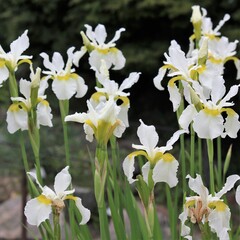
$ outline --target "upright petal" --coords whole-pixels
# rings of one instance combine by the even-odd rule
[[[69,186],[71,183],[71,175],[70,175],[68,170],[69,168],[69,166],[68,166],[63,169],[55,176],[54,189],[57,194],[59,193],[63,193]]]
[[[240,176],[236,174],[232,175],[228,177],[227,176],[226,182],[222,189],[217,193],[216,192],[215,197],[221,198],[222,196],[233,188],[235,184],[240,178]]]
[[[151,153],[153,151],[157,144],[159,140],[159,137],[154,126],[153,125],[149,126],[145,125],[141,119],[140,120],[141,125],[139,126],[137,130],[137,134],[142,145],[145,146],[148,152],[149,153]]]
[[[125,79],[122,83],[119,88],[119,91],[123,91],[123,90],[131,88],[136,82],[137,84],[138,78],[139,80],[140,73],[134,72],[132,73],[130,73],[129,77]]]
[[[162,68],[159,69],[158,74],[153,80],[154,86],[159,90],[164,90],[164,89],[161,83],[165,74],[166,74],[166,70],[168,69],[162,67]]]
[[[29,30],[25,30],[23,34],[20,36],[14,41],[10,44],[10,48],[11,52],[16,60],[18,60],[18,59],[24,51],[28,48],[30,44],[29,43],[29,39],[27,35],[28,31]]]
[[[82,200],[80,198],[76,197],[75,203],[80,213],[81,213],[82,219],[80,223],[80,225],[84,225],[85,224],[89,221],[90,217],[91,214],[89,209],[85,208],[82,204]]]
[[[193,178],[189,175],[188,175],[185,177],[189,179],[189,185],[190,189],[194,191],[196,193],[201,197],[202,201],[206,200],[209,193],[208,189],[205,187],[202,181],[202,179],[200,175],[198,174],[196,174],[196,178],[195,179]]]
[[[95,29],[95,37],[96,41],[100,44],[98,45],[103,45],[106,39],[107,35],[106,30],[104,25],[100,24],[99,23]]]
[[[27,221],[29,224],[38,226],[47,219],[49,219],[49,216],[52,211],[52,209],[51,204],[46,204],[39,201],[38,198],[34,198],[27,202],[26,207],[25,205],[24,213],[27,219]]]

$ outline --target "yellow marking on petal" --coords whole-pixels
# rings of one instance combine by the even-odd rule
[[[202,65],[201,67],[196,70],[199,74],[202,74],[206,69],[206,65]]]
[[[96,127],[91,120],[87,119],[85,122],[85,124],[89,125],[93,130],[95,134],[96,131]]]
[[[228,206],[222,201],[214,201],[208,204],[209,209],[210,208],[215,209],[218,211],[224,211],[226,210]]]
[[[180,80],[184,80],[182,76],[176,76],[178,77],[174,77],[169,81],[168,85],[171,87],[174,87],[176,81]]]
[[[91,98],[95,101],[98,102],[100,102],[100,98],[103,96],[107,96],[103,93],[101,92],[94,92],[96,93],[92,94]]]
[[[68,73],[70,74],[66,74],[62,76],[61,75],[57,75],[56,78],[57,80],[64,81],[68,81],[70,79],[77,79],[79,76],[75,73]]]
[[[20,102],[18,103],[14,103],[10,105],[9,110],[9,111],[16,112],[21,110],[22,109],[26,111],[28,111],[28,110],[24,103]]]
[[[0,68],[3,68],[5,65],[5,60],[4,59],[0,59]]]
[[[189,39],[192,40],[194,40],[196,38],[195,34],[192,34]]]
[[[10,105],[9,110],[9,111],[16,112],[20,110],[19,107],[20,106],[16,103],[14,103]]]
[[[129,106],[130,102],[130,101],[128,97],[120,97],[122,96],[118,97],[117,96],[116,100],[119,99],[123,101],[124,102],[120,105],[126,106]]]
[[[64,199],[64,200],[69,199],[67,200],[72,200],[76,201],[77,199],[78,198],[72,195],[67,195]]]
[[[195,199],[188,201],[185,203],[185,205],[187,208],[195,206]]]
[[[157,152],[154,157],[154,158],[149,161],[155,165],[156,164],[158,160],[162,159],[163,155],[163,153],[161,152]]]
[[[221,39],[214,34],[205,34],[203,35],[207,37],[211,40],[215,40],[214,39],[218,40]]]
[[[224,111],[229,115],[227,116],[232,116],[236,115],[236,113],[233,109],[229,108],[224,108],[223,111]]]
[[[29,63],[27,64],[32,65],[32,61],[29,59],[23,59],[19,61],[17,65],[19,66],[20,65],[23,63]]]
[[[128,158],[132,159],[137,156],[142,155],[140,156],[145,156],[148,160],[149,157],[145,151],[141,150],[137,151],[135,151],[129,154],[128,157]]]
[[[167,154],[163,154],[162,159],[166,162],[171,162],[175,159],[174,156],[169,153],[165,153]]]
[[[228,57],[224,60],[224,64],[225,63],[231,60],[235,62],[238,62],[240,60],[236,57]]]
[[[204,108],[203,110],[206,114],[214,116],[219,116],[217,115],[221,114],[221,110],[216,109],[212,109]]]
[[[209,57],[209,61],[210,61],[215,64],[219,64],[223,63],[223,60],[221,59],[217,59],[212,56]]]
[[[46,100],[42,100],[40,101],[43,105],[48,106],[49,106],[49,102]]]
[[[51,205],[52,203],[53,202],[49,199],[45,197],[47,196],[41,195],[37,197],[37,200],[42,203],[47,205]]]

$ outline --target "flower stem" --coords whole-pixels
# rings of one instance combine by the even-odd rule
[[[210,180],[210,191],[213,196],[214,196],[215,192],[214,181],[214,167],[213,163],[214,151],[213,140],[209,139],[207,139],[207,144],[208,154],[209,164]]]
[[[190,151],[190,174],[193,178],[194,177],[195,171],[195,133],[193,129],[192,124],[191,125],[191,136]]]
[[[9,69],[9,86],[10,96],[13,97],[18,97],[18,87],[15,75],[15,72],[14,71],[10,71]]]
[[[107,150],[107,145],[99,144],[98,142],[96,152],[95,166],[94,183],[94,188],[95,196],[98,208],[99,217],[100,225],[100,231],[101,239],[108,240],[110,240],[110,236],[109,232],[107,215],[105,201],[105,187],[107,172],[107,163],[108,159]]]
[[[222,185],[222,172],[223,174],[222,167],[222,151],[221,147],[222,149],[221,139],[219,136],[217,139],[217,156],[218,172],[218,188],[220,189]]]
[[[70,152],[69,148],[68,133],[67,123],[65,121],[65,117],[68,115],[69,111],[69,100],[59,100],[59,104],[61,116],[62,125],[63,129],[64,140],[65,154],[66,163],[69,167],[70,165]]]
[[[54,231],[54,240],[60,240],[61,238],[61,230],[59,221],[60,213],[59,214],[56,208],[53,208],[53,215]]]

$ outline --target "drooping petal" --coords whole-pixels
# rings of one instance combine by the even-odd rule
[[[142,167],[142,173],[144,181],[148,184],[148,178],[150,167],[150,162],[149,161],[145,163]]]
[[[63,193],[69,186],[71,183],[71,175],[70,175],[68,170],[69,168],[69,166],[67,166],[63,169],[55,176],[54,189],[57,194],[59,193]]]
[[[77,87],[77,83],[75,79],[71,78],[70,78],[66,80],[62,80],[54,79],[54,80],[52,84],[52,89],[55,94],[59,100],[65,100],[69,99],[76,93]]]
[[[149,126],[145,125],[141,119],[140,120],[141,125],[139,126],[137,130],[137,134],[142,145],[145,146],[149,154],[153,151],[157,144],[159,140],[159,137],[154,126],[153,125]]]
[[[240,128],[239,116],[236,112],[232,111],[232,113],[228,115],[226,119],[225,120],[225,125],[224,123],[225,130],[225,134],[232,138],[237,138],[237,134]]]
[[[22,131],[28,129],[28,116],[27,112],[23,109],[19,109],[17,105],[18,104],[12,104],[8,110],[7,113],[7,119],[6,117],[7,124],[7,128],[9,132],[9,133],[13,134],[14,133],[18,130],[21,129]],[[17,110],[16,108],[17,106]]]
[[[196,115],[197,113],[197,111],[193,104],[189,105],[184,110],[181,115],[179,119],[179,124],[183,129],[188,131],[189,127],[190,124]]]
[[[190,234],[190,229],[189,227],[185,225],[186,220],[187,222],[188,216],[188,208],[184,207],[184,211],[179,215],[179,218],[181,222],[181,236],[185,237],[186,236]]]
[[[9,75],[9,71],[5,65],[4,65],[0,67],[0,85],[5,81],[8,79]]]
[[[83,78],[79,76],[76,80],[77,86],[76,92],[77,92],[75,96],[77,98],[83,98],[81,97],[85,96],[86,93],[88,89],[88,87],[85,83]]]
[[[175,159],[168,161],[166,161],[162,159],[160,159],[156,164],[153,170],[153,175],[152,177],[155,184],[158,182],[166,182],[169,186],[171,188],[177,185],[178,181],[177,175],[177,171],[179,164]]]
[[[45,100],[41,101],[37,106],[37,115],[38,125],[48,126],[51,127],[53,126],[52,121],[53,114],[52,116],[51,111],[51,109],[48,102]]]
[[[94,131],[88,124],[84,124],[83,126],[85,134],[86,134],[86,140],[90,142],[94,141],[93,140]]]
[[[24,213],[27,219],[27,221],[29,224],[38,226],[47,219],[49,219],[49,216],[52,211],[52,208],[50,204],[46,204],[39,201],[38,198],[34,198],[27,202],[26,207],[25,205]]]
[[[217,193],[216,192],[215,197],[221,198],[222,196],[233,188],[235,184],[240,178],[240,176],[236,174],[232,175],[228,177],[227,176],[226,182],[222,189]]]
[[[224,122],[223,118],[219,113],[218,115],[210,114],[207,113],[203,110],[201,110],[195,117],[193,121],[193,128],[194,130],[197,134],[199,138],[208,139],[213,139],[219,136],[223,133],[224,129],[223,122]]]
[[[85,224],[89,221],[91,214],[89,209],[85,208],[82,204],[82,200],[80,198],[76,197],[75,203],[80,213],[81,213],[82,219],[80,223],[80,225],[84,225]]]
[[[174,112],[177,111],[178,107],[179,109],[180,103],[182,98],[178,88],[177,88],[176,84],[170,85],[169,83],[168,85],[168,89],[170,97],[170,101],[171,101],[173,106],[173,110]]]
[[[119,120],[117,125],[113,132],[114,136],[118,137],[116,138],[121,138],[123,133],[124,133],[124,132],[126,128],[125,124],[121,121]]]
[[[87,114],[85,113],[74,113],[76,114],[69,115],[65,117],[65,120],[66,122],[71,121],[80,123],[84,123],[85,121],[86,119],[87,121]]]
[[[129,155],[124,159],[123,164],[123,169],[124,173],[126,176],[130,184],[131,184],[136,181],[137,181],[137,179],[133,179],[133,174],[135,169],[134,165],[135,161],[134,155]]]
[[[221,239],[223,239],[224,238],[221,238],[222,231],[223,229],[230,230],[230,226],[229,224],[231,215],[230,210],[227,205],[226,206],[225,210],[222,210],[218,211],[217,208],[211,211],[208,217],[209,225],[211,229],[211,231],[216,232],[217,236]],[[224,239],[224,240],[225,240],[229,239],[229,235],[228,238]]]
[[[110,51],[109,58],[110,60],[111,58],[111,63],[115,66],[111,69],[115,70],[119,70],[123,68],[125,66],[126,60],[124,56],[120,50],[116,49],[115,51],[111,52]]]

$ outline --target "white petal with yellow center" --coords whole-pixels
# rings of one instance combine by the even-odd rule
[[[26,205],[24,211],[25,216],[27,217],[27,221],[29,224],[38,226],[47,219],[49,219],[49,216],[52,211],[52,209],[51,204],[46,204],[39,201],[38,198],[34,198],[34,199],[29,200]]]
[[[178,182],[177,173],[178,168],[179,164],[174,158],[174,160],[166,161],[162,159],[160,159],[156,164],[154,168],[153,169],[153,175],[152,177],[155,184],[158,182],[166,182],[169,186],[171,188],[176,186]]]

